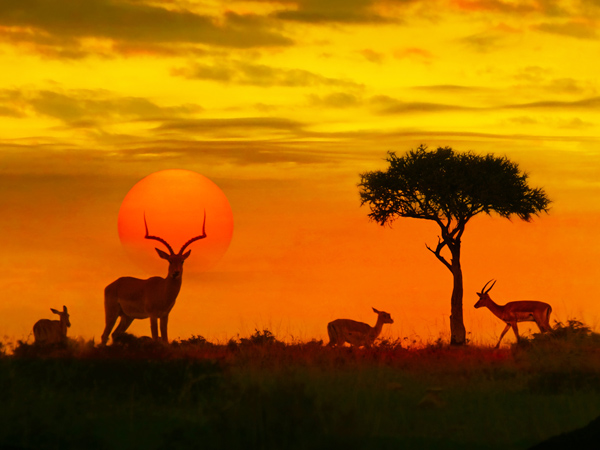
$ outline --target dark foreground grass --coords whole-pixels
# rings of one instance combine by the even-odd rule
[[[327,348],[317,342],[282,344],[267,329],[250,337],[222,345],[212,344],[199,337],[164,345],[130,337],[120,344],[97,348],[92,343],[69,341],[66,345],[48,349],[20,343],[11,355],[0,356],[0,448],[45,449],[326,449],[342,447],[348,449],[526,449],[550,437],[583,426],[600,415],[600,342],[597,336],[575,322],[566,326],[558,324],[552,336],[538,336],[510,349],[495,350],[481,347],[452,348],[440,344],[408,350],[389,340],[371,349]]]

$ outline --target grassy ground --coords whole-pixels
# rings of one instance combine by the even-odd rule
[[[508,349],[496,350],[473,346],[454,348],[438,344],[418,349],[403,349],[398,342],[384,341],[372,349],[326,348],[319,342],[283,344],[266,329],[246,338],[218,346],[198,337],[165,345],[129,337],[118,345],[95,347],[92,342],[70,341],[64,346],[45,348],[19,343],[12,354],[0,356],[0,448],[47,449],[331,449],[343,445],[348,449],[525,449],[556,434],[584,426],[600,414],[600,338],[584,326],[574,321],[565,326],[558,324],[551,335],[539,336]]]

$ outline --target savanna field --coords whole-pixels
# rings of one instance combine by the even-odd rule
[[[553,331],[498,350],[481,346],[449,346],[440,341],[415,347],[405,340],[379,340],[373,348],[327,347],[320,341],[283,343],[267,329],[224,343],[212,343],[199,336],[166,344],[128,335],[117,343],[104,347],[72,338],[65,344],[43,347],[22,342],[3,344],[0,360],[0,448],[27,449],[351,449],[526,449],[559,434],[581,428],[600,415],[600,336],[578,321],[555,324]]]

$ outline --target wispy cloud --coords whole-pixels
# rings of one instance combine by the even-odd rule
[[[551,100],[545,100],[523,103],[501,104],[490,106],[483,104],[473,106],[469,106],[462,104],[448,104],[429,102],[411,101],[405,101],[387,96],[382,95],[373,97],[368,101],[376,114],[389,115],[396,115],[422,113],[457,112],[478,112],[509,110],[551,110],[572,111],[583,110],[596,111],[600,106],[600,97],[590,97],[578,100],[569,101]]]
[[[325,95],[310,95],[309,100],[312,105],[335,108],[347,108],[359,106],[363,103],[361,96],[353,93],[343,92],[336,92]]]
[[[377,3],[373,0],[297,0],[292,3],[293,9],[284,9],[273,14],[278,19],[316,24],[331,23],[351,24],[382,23],[390,23],[396,21],[379,13],[375,7]],[[285,2],[289,5],[292,2]]]
[[[156,131],[163,131],[196,132],[209,133],[214,136],[234,133],[242,135],[250,130],[266,132],[269,131],[276,131],[299,132],[304,127],[301,123],[290,119],[271,117],[239,117],[237,118],[221,118],[199,119],[173,119],[164,121],[162,124],[155,128]]]
[[[460,39],[459,42],[472,50],[481,53],[485,53],[496,50],[503,47],[508,46],[507,37],[506,33],[496,30],[486,30],[481,32],[470,35]]]
[[[370,102],[376,112],[376,113],[384,115],[407,114],[422,113],[432,113],[456,111],[464,111],[476,109],[470,107],[458,105],[412,101],[403,101],[387,96],[382,95],[372,97]]]
[[[425,64],[431,64],[434,58],[434,56],[431,52],[426,49],[417,47],[408,47],[395,50],[393,54],[395,58],[400,60],[404,59],[408,59],[417,62]]]
[[[192,104],[173,106],[161,106],[147,98],[127,96],[119,96],[105,90],[51,90],[47,89],[35,90],[23,90],[16,89],[0,91],[0,111],[4,110],[11,112],[13,116],[25,117],[29,115],[38,115],[57,119],[70,126],[92,126],[113,121],[136,120],[160,120],[172,117],[183,117],[200,112],[202,108],[198,105]]]
[[[305,146],[301,148],[283,143],[274,143],[267,140],[262,140],[239,142],[225,140],[213,141],[167,141],[163,140],[155,144],[151,142],[145,145],[122,149],[113,156],[122,162],[149,159],[162,159],[165,155],[182,163],[191,164],[195,161],[201,161],[205,164],[246,166],[251,165],[260,165],[292,164],[304,165],[329,164],[336,161],[335,156],[325,151],[314,151]]]
[[[466,12],[496,12],[512,14],[518,14],[534,12],[538,11],[540,6],[539,4],[544,2],[529,2],[527,1],[513,2],[498,0],[453,0],[449,3],[454,7]],[[551,3],[552,0],[546,2],[544,3]]]
[[[503,109],[552,109],[581,110],[581,109],[597,111],[600,106],[600,97],[592,97],[574,101],[566,101],[546,100],[527,103],[506,105],[501,107]]]
[[[362,55],[366,60],[373,63],[380,64],[384,61],[384,54],[380,52],[378,52],[372,49],[364,49],[357,52]]]
[[[598,39],[600,36],[598,33],[598,24],[587,21],[579,20],[572,20],[572,21],[557,23],[549,23],[551,22],[544,23],[534,26],[534,29],[548,33],[580,39]]]
[[[5,0],[0,3],[0,26],[7,30],[4,34],[4,42],[32,44],[39,50],[53,51],[57,57],[72,57],[83,56],[92,51],[83,40],[87,38],[98,38],[127,43],[178,44],[184,43],[203,44],[225,47],[243,48],[292,45],[292,40],[271,27],[269,19],[252,14],[238,14],[229,10],[220,18],[191,12],[185,9],[167,9],[150,2],[118,0],[86,0],[84,4],[78,0]]]
[[[190,79],[218,81],[219,82],[266,87],[277,86],[295,87],[316,86],[335,86],[360,87],[359,84],[347,79],[331,78],[302,69],[277,68],[272,66],[241,61],[221,61],[213,64],[193,63],[186,67],[177,68],[172,71],[173,75]]]
[[[582,118],[576,117],[567,119],[554,117],[555,116],[548,116],[540,118],[536,118],[529,116],[520,116],[514,117],[507,121],[511,124],[515,124],[521,126],[545,126],[557,129],[562,129],[579,130],[588,129],[596,125],[591,122],[580,119]]]
[[[458,94],[472,92],[477,92],[488,91],[491,89],[487,88],[475,86],[452,85],[449,84],[445,85],[432,85],[414,86],[410,89],[421,91],[427,91],[439,93],[454,93]]]

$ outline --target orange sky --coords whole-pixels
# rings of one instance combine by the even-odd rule
[[[477,292],[491,277],[499,280],[490,295],[500,303],[524,298],[551,302],[556,320],[579,319],[599,328],[600,308],[593,285],[600,279],[600,183],[599,4],[597,0],[380,0],[262,0],[250,1],[132,0],[10,0],[0,3],[0,230],[3,240],[0,275],[0,339],[26,339],[37,319],[52,317],[49,308],[67,305],[71,314],[70,335],[98,339],[103,329],[103,288],[119,276],[151,276],[132,264],[122,250],[117,231],[118,212],[125,195],[140,179],[158,170],[178,168],[196,171],[213,180],[229,198],[236,226],[229,250],[216,268],[202,275],[184,274],[183,287],[169,322],[170,338],[198,335],[223,340],[267,327],[280,338],[324,339],[326,322],[341,316],[374,323],[371,306],[390,312],[396,323],[384,328],[384,335],[428,341],[449,334],[451,275],[424,247],[438,242],[435,224],[401,218],[389,229],[367,221],[368,208],[359,208],[358,185],[360,172],[386,168],[383,159],[389,149],[401,153],[422,144],[506,155],[530,174],[531,185],[543,187],[553,201],[550,212],[529,223],[479,216],[469,223],[463,241],[465,323],[474,343],[495,343],[504,325],[487,310],[473,310]],[[136,321],[130,331],[149,335],[149,321]]]

